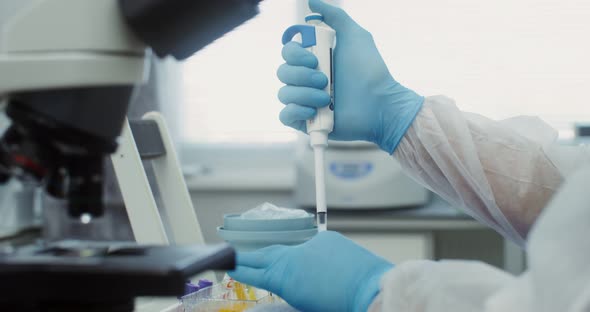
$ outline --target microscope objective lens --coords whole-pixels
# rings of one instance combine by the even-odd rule
[[[91,214],[85,213],[80,216],[80,220],[82,224],[89,224],[91,222],[92,218]]]

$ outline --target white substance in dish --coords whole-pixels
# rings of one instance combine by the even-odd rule
[[[240,218],[244,219],[257,220],[266,220],[289,219],[304,218],[310,216],[306,211],[299,209],[282,208],[267,202],[260,205],[241,214]]]

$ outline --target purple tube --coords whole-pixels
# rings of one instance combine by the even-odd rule
[[[199,290],[200,288],[200,286],[194,284],[189,281],[185,284],[185,289],[184,294],[185,296],[193,293]]]
[[[213,286],[213,282],[206,279],[200,279],[198,282],[198,287],[201,289],[208,287]]]

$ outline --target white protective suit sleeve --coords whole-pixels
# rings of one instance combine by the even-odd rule
[[[564,173],[559,170],[543,149],[552,145],[557,138],[557,133],[540,119],[532,117],[521,117],[500,121],[494,121],[479,115],[459,111],[453,101],[445,97],[437,96],[427,98],[421,111],[395,151],[394,156],[400,163],[405,173],[443,198],[456,208],[462,209],[477,220],[488,225],[506,237],[524,247],[527,233],[542,209],[563,181]]]
[[[461,208],[478,220],[490,226],[508,238],[524,246],[528,232],[543,208],[562,183],[567,175],[590,160],[589,154],[584,147],[562,147],[555,144],[557,133],[538,118],[522,117],[499,121],[494,121],[478,115],[459,111],[452,100],[441,96],[426,98],[423,108],[393,155],[408,174],[458,208]],[[373,302],[369,311],[390,312],[486,311],[486,302],[495,294],[520,284],[529,284],[527,273],[518,278],[485,264],[471,261],[409,261],[398,265],[384,276],[381,282],[381,292]],[[527,311],[515,307],[514,311]],[[522,304],[530,302],[523,299]]]
[[[370,307],[368,312],[439,312],[443,311],[468,312],[484,311],[484,304],[491,295],[497,292],[516,278],[498,269],[480,262],[447,260],[439,262],[424,260],[406,262],[386,273],[381,282],[381,291]]]

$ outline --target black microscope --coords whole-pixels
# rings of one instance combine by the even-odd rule
[[[3,12],[0,16],[0,99],[12,124],[0,139],[0,182],[16,178],[35,182],[52,196],[66,201],[69,215],[73,218],[99,218],[103,213],[103,163],[118,147],[117,141],[135,90],[147,78],[146,60],[151,52],[162,58],[171,56],[179,60],[184,59],[257,14],[260,0],[76,0],[72,1],[54,0],[4,0],[2,6]],[[235,253],[228,245],[206,246],[142,246],[134,244],[97,242],[77,243],[65,241],[39,246],[27,246],[13,252],[0,254],[0,311],[134,311],[134,298],[141,296],[175,296],[183,294],[185,281],[190,277],[208,270],[229,270],[235,266]]]

